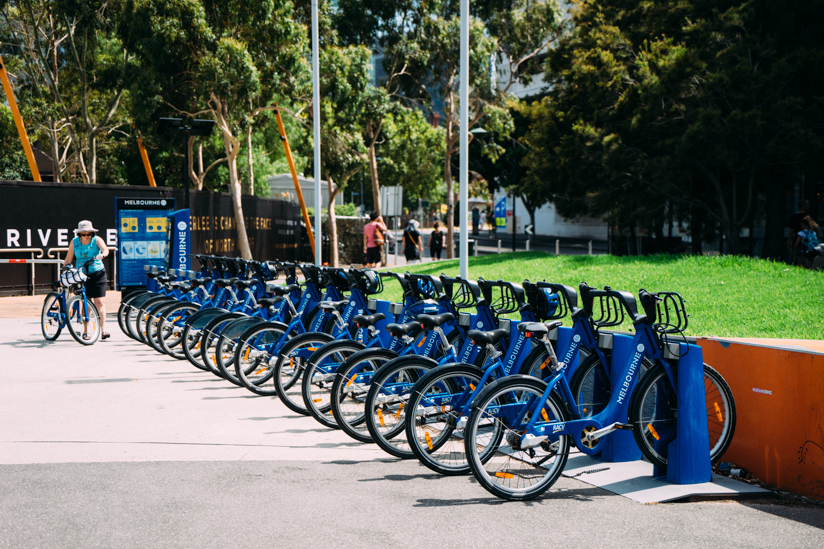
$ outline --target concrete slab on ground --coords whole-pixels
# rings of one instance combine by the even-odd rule
[[[750,484],[714,474],[711,482],[686,485],[679,485],[653,478],[653,465],[645,460],[617,463],[604,462],[585,455],[570,456],[563,474],[565,477],[578,479],[586,483],[606,490],[644,504],[669,502],[698,497],[715,497],[733,499],[740,497],[764,497],[772,495],[770,491]]]

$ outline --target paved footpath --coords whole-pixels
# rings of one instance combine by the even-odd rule
[[[489,495],[469,477],[440,477],[415,462],[394,460],[372,445],[359,444],[340,432],[323,428],[312,419],[295,415],[274,398],[256,397],[182,361],[171,360],[124,336],[112,321],[111,340],[83,348],[64,333],[55,343],[44,342],[36,318],[0,319],[0,366],[4,375],[0,397],[0,547],[382,547],[434,543],[450,547],[500,547],[520,543],[544,546],[555,543],[611,547],[824,547],[824,508],[770,500],[641,505],[574,479],[562,478],[545,497],[529,503],[506,503]]]

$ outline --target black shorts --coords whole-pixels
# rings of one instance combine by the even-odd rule
[[[87,297],[92,298],[100,298],[105,297],[108,280],[105,269],[100,270],[90,274],[85,283],[85,288]]]
[[[380,263],[382,258],[381,247],[377,246],[378,247],[368,247],[367,249],[366,260],[367,264],[371,264]]]

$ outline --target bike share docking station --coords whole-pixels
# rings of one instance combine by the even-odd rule
[[[768,490],[726,477],[713,474],[711,468],[706,396],[703,371],[703,354],[700,346],[684,343],[668,343],[663,357],[679,366],[675,369],[677,398],[678,420],[673,426],[662,425],[657,428],[656,450],[667,458],[667,467],[660,469],[643,460],[631,430],[617,430],[606,436],[600,454],[594,457],[581,454],[570,456],[563,475],[607,490],[642,503],[668,502],[692,498],[729,498],[770,495]],[[633,335],[611,332],[599,332],[599,348],[611,351],[611,380],[619,375],[632,354],[643,350],[633,348]],[[639,375],[626,385],[613,383],[613,398],[620,398],[620,391],[625,391],[626,399],[630,398]],[[573,337],[572,328],[560,326],[555,336],[561,349]],[[658,394],[656,406],[662,406],[663,395]]]

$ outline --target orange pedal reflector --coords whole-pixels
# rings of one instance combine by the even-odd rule
[[[251,351],[251,347],[248,347],[245,354],[244,360],[248,360]]]
[[[309,351],[315,351],[319,348],[315,347],[310,347],[306,349]]]
[[[260,368],[259,370],[255,371],[253,375],[257,375],[266,370],[266,368]]]
[[[475,385],[471,383],[470,382],[470,387],[471,391],[474,391],[475,389]]]
[[[719,422],[723,423],[723,418],[720,407],[719,406],[717,402],[715,402],[714,405],[715,411]]]
[[[378,408],[377,413],[381,426],[385,428],[385,424],[382,411],[383,410],[379,409]]]
[[[396,419],[399,419],[401,415],[403,408],[403,403],[400,403],[399,407],[395,415]]]
[[[495,475],[496,477],[501,478],[505,478],[507,479],[512,478],[515,476],[510,473],[502,472],[496,472]]]
[[[545,409],[542,409],[541,412],[544,421],[548,422],[549,420],[548,414],[547,413]]]
[[[433,446],[432,441],[430,435],[428,431],[425,432],[425,437],[427,444],[428,447],[430,451],[433,450]]]
[[[313,399],[313,403],[321,402],[323,400],[319,398],[317,399]]]
[[[648,428],[650,432],[656,440],[660,440],[660,438],[657,432],[651,424],[648,424],[647,428]]]
[[[548,360],[544,361],[540,367],[541,370],[545,369],[547,366],[551,364],[551,359],[546,359]]]

